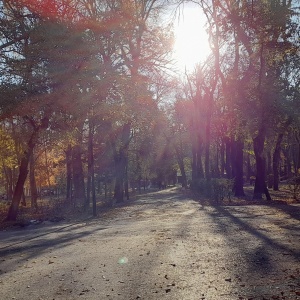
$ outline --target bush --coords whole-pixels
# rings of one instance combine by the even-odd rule
[[[219,201],[223,201],[226,197],[230,202],[234,183],[234,180],[232,179],[213,179],[212,181],[211,179],[212,189],[212,200],[216,201],[218,203]]]
[[[231,199],[232,192],[234,181],[233,179],[223,179],[214,178],[210,180],[202,179],[201,179],[194,181],[192,181],[191,186],[192,190],[218,203],[226,198],[230,201]]]
[[[292,193],[293,197],[295,200],[299,200],[300,194],[300,176],[296,176],[292,178],[287,181],[290,190]]]

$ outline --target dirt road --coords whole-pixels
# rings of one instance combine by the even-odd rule
[[[212,299],[300,299],[300,205],[215,207],[203,205],[182,195],[175,189],[170,189],[143,196],[128,206],[116,208],[96,219],[74,224],[69,223],[45,224],[33,225],[20,230],[0,232],[0,299],[36,300],[41,299],[114,299],[130,300],[139,299],[152,300],[156,299],[189,300]]]

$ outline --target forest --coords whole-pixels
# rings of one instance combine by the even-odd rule
[[[83,0],[1,0],[0,5],[0,168],[1,221],[12,222],[18,220],[20,209],[26,207],[33,215],[38,213],[44,201],[49,200],[97,215],[97,205],[104,199],[112,204],[126,202],[136,193],[151,187],[157,189],[176,184],[206,197],[219,200],[229,195],[242,199],[245,195],[244,187],[252,184],[252,201],[272,201],[270,190],[279,191],[282,183],[289,185],[294,201],[300,200],[300,5],[298,0]],[[173,63],[174,24],[182,6],[189,2],[197,3],[204,14],[211,52],[206,60],[196,65],[193,70],[179,73]]]

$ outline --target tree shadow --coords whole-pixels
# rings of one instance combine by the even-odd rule
[[[274,207],[279,210],[290,216],[292,218],[296,220],[300,221],[300,204],[270,204],[266,203],[265,205],[269,207],[274,208]]]
[[[239,256],[239,263],[236,263],[236,258],[228,257],[228,263],[234,272],[238,272],[240,278],[247,278],[244,285],[236,285],[240,295],[244,295],[246,299],[255,295],[260,297],[264,296],[270,299],[276,296],[280,291],[275,288],[281,285],[281,291],[288,292],[289,286],[300,284],[295,277],[300,261],[300,254],[299,243],[289,242],[281,228],[275,227],[277,219],[272,223],[274,211],[269,214],[264,215],[259,212],[255,212],[257,208],[252,206],[250,210],[240,206],[236,208],[232,207],[212,206],[211,209],[205,208],[214,221],[217,226],[217,232],[223,236],[232,250],[233,255]],[[297,234],[296,230],[299,230],[299,224],[294,224],[291,222],[288,226],[287,230],[291,233],[291,237]],[[262,226],[260,226],[259,220],[265,217]]]
[[[59,228],[53,229],[53,227],[48,227],[46,232],[38,235],[34,234],[30,235],[30,229],[27,239],[16,242],[9,243],[5,246],[0,249],[0,257],[2,257],[2,268],[3,266],[3,262],[5,262],[2,272],[8,273],[14,270],[15,266],[24,262],[30,259],[32,259],[44,254],[49,254],[49,249],[52,248],[56,248],[56,249],[65,247],[83,238],[93,234],[99,231],[107,229],[106,227],[99,227],[90,229],[88,224],[83,227],[81,227],[79,232],[75,232],[79,228],[75,225],[79,225],[74,223],[63,226]],[[19,237],[22,233],[22,230],[15,232],[11,231]],[[53,234],[60,234],[59,238],[58,236]]]
[[[220,206],[213,206],[217,214],[211,214],[214,218],[217,223],[221,226],[228,226],[229,223],[224,221],[223,217],[227,218],[225,220],[229,221],[234,224],[238,227],[238,229],[248,233],[259,240],[266,245],[273,248],[275,250],[287,252],[294,256],[295,258],[300,259],[300,251],[296,251],[281,243],[264,233],[260,232],[258,229],[244,221],[241,219],[243,218],[247,218],[247,216],[243,216],[242,218],[238,217],[233,214],[228,210],[224,207]],[[256,215],[254,216],[250,213],[248,213],[249,219],[253,219],[255,217],[259,217],[262,215]],[[293,226],[296,227],[298,226]]]

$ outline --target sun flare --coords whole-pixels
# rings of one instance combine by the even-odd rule
[[[184,7],[178,20],[175,24],[175,33],[174,56],[174,60],[176,61],[176,65],[181,71],[188,70],[192,70],[197,63],[204,61],[209,54],[210,53],[210,49],[208,41],[208,36],[205,30],[205,17],[201,11],[200,7],[188,7]]]

